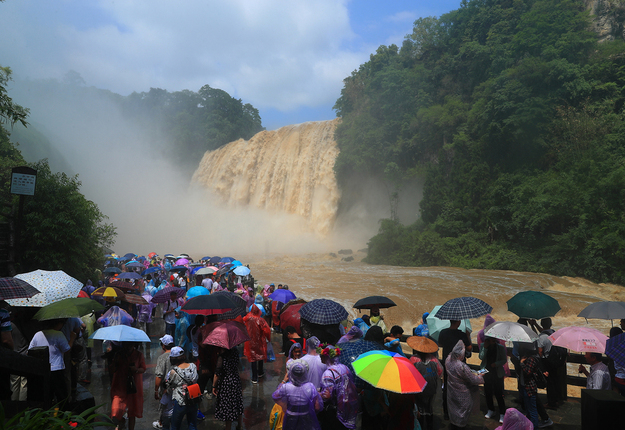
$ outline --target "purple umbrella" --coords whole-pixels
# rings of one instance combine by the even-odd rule
[[[297,299],[296,298],[296,296],[292,291],[283,289],[278,289],[268,297],[274,301],[278,301],[283,303],[287,303],[291,300]]]
[[[189,260],[185,258],[180,258],[175,262],[176,266],[183,266],[189,264]]]
[[[184,289],[172,286],[166,287],[156,293],[152,299],[152,303],[165,303],[172,299],[170,297],[173,292],[178,296],[175,298],[179,298],[185,295],[186,291]]]
[[[613,359],[615,363],[621,366],[625,366],[625,332],[607,340],[605,354],[609,357]]]

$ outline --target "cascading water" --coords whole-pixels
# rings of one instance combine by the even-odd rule
[[[205,154],[192,178],[192,182],[198,184],[219,197],[230,207],[255,207],[269,211],[299,215],[305,221],[310,230],[322,238],[331,232],[336,216],[340,194],[333,168],[339,151],[334,138],[334,132],[339,119],[329,121],[315,122],[286,126],[274,131],[264,131],[257,134],[248,141],[241,139]]]

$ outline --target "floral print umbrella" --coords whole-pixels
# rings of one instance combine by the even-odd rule
[[[37,270],[35,271],[16,275],[15,278],[21,279],[40,291],[40,293],[30,298],[10,299],[6,301],[12,306],[41,307],[68,298],[76,298],[84,284],[62,271],[53,271]]]

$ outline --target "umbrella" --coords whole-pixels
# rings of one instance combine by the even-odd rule
[[[111,283],[107,286],[117,288],[123,291],[133,291],[137,290],[138,287],[129,282],[124,281],[120,280],[117,280]]]
[[[625,302],[615,301],[601,301],[590,304],[579,313],[577,317],[583,317],[587,319],[621,319],[625,318]]]
[[[603,353],[606,349],[606,342],[609,338],[598,330],[586,327],[566,327],[558,330],[549,336],[549,338],[554,346],[559,346],[578,352],[586,352]]]
[[[440,305],[433,308],[426,320],[428,325],[429,335],[436,341],[438,341],[438,337],[441,331],[446,328],[450,327],[450,320],[441,320],[435,316],[437,312],[441,307]],[[465,332],[467,328],[472,331],[470,320],[464,318],[459,326],[459,330]]]
[[[141,279],[141,275],[135,272],[124,272],[118,275],[118,279]]]
[[[17,275],[14,277],[26,282],[39,291],[41,293],[29,298],[19,298],[5,300],[12,306],[42,307],[48,304],[67,298],[76,298],[83,285],[81,282],[68,275],[62,271],[53,271],[37,270],[32,272],[24,273]]]
[[[200,269],[195,272],[196,275],[203,275],[214,274],[214,272],[218,269],[214,268],[207,267],[198,268]]]
[[[342,305],[334,301],[326,299],[315,299],[305,304],[300,310],[300,316],[312,323],[323,325],[336,324],[348,318],[348,313]]]
[[[78,295],[78,297],[86,298],[90,298],[89,294],[83,290],[81,290]]]
[[[143,263],[146,260],[148,259],[144,256],[141,256],[137,258],[137,262],[138,261]]]
[[[186,298],[188,299],[201,295],[209,295],[210,293],[205,287],[201,286],[197,286],[190,288],[186,293]]]
[[[115,341],[120,342],[151,342],[151,341],[147,334],[142,330],[127,326],[122,324],[108,327],[104,327],[97,330],[90,336],[91,339]]]
[[[243,266],[243,263],[242,262],[238,260],[235,260],[231,262],[232,265],[236,267],[241,266]]]
[[[215,315],[221,314],[238,306],[225,294],[211,294],[209,295],[202,295],[190,299],[182,306],[182,310],[190,314]]]
[[[389,308],[397,305],[393,301],[386,297],[382,296],[370,296],[359,300],[355,303],[353,307],[357,309],[385,308]]]
[[[29,298],[39,293],[39,291],[27,282],[18,278],[8,277],[6,278],[0,278],[0,300],[24,298]]]
[[[216,346],[221,348],[230,349],[251,339],[244,324],[237,321],[229,320],[225,321],[215,321],[205,326],[204,332],[209,334],[203,339],[203,344]]]
[[[117,267],[109,267],[105,269],[104,269],[103,273],[108,274],[118,274],[122,273],[122,270]]]
[[[378,388],[402,394],[414,393],[418,393],[422,392],[427,383],[421,374],[412,363],[412,362],[402,355],[388,351],[370,351],[362,354],[351,364],[357,376]]]
[[[153,258],[159,255],[154,252],[152,252],[148,254],[148,258],[152,259]]]
[[[233,267],[232,264],[226,264],[217,271],[217,275],[222,275],[230,271],[231,268]]]
[[[236,266],[233,272],[238,276],[246,276],[250,274],[251,272],[249,268],[244,266]],[[289,290],[284,290],[287,291]]]
[[[411,336],[407,338],[406,342],[413,350],[424,353],[433,353],[437,352],[439,348],[437,344],[432,340],[422,336]]]
[[[484,336],[486,336],[507,341],[531,343],[538,339],[539,335],[525,325],[514,322],[496,322],[486,327],[484,331]]]
[[[625,332],[607,340],[605,353],[608,357],[612,358],[617,365],[621,366],[625,366]]]
[[[141,275],[144,276],[152,273],[161,271],[163,269],[160,267],[150,267],[142,272]]]
[[[200,259],[202,261],[206,260],[210,260],[212,258],[208,256],[205,256]]]
[[[138,261],[132,261],[128,263],[127,262],[125,266],[128,267],[139,267],[143,268],[144,267],[143,263],[142,263]]]
[[[176,266],[183,266],[187,264],[189,264],[189,260],[186,258],[180,258],[175,262]]]
[[[537,291],[524,291],[518,293],[507,301],[508,310],[521,318],[534,319],[541,319],[555,316],[561,308],[557,300],[547,294]]]
[[[220,291],[212,294],[215,295],[223,295],[229,298],[235,305],[235,307],[217,316],[217,319],[220,320],[235,319],[239,316],[245,316],[247,313],[247,302],[239,295],[229,291]]]
[[[221,257],[217,256],[216,256],[209,258],[209,264],[213,265],[217,264],[221,261]]]
[[[173,259],[177,258],[172,254],[165,254],[164,257],[166,258]]]
[[[184,272],[188,270],[189,269],[185,266],[180,266],[178,265],[168,270],[171,272],[172,271],[180,272]]]
[[[105,286],[107,287],[102,287],[98,288],[92,292],[92,296],[111,297],[121,298],[119,299],[125,298],[125,296],[124,292],[117,288],[109,286]]]
[[[296,299],[296,296],[292,291],[283,289],[279,289],[275,291],[268,297],[272,300],[284,303],[287,303],[292,300]]]
[[[223,257],[225,258],[221,258],[220,263],[231,263],[236,260],[235,259],[231,257]],[[212,262],[212,259],[211,260]]]
[[[301,324],[301,317],[299,312],[301,308],[306,302],[305,300],[301,299],[297,299],[291,301],[286,305],[282,308],[280,315],[280,328],[285,329],[289,326],[294,327],[296,331],[300,336],[302,335]]]
[[[169,286],[164,288],[156,293],[152,298],[152,302],[157,303],[165,303],[171,300],[171,294],[176,294],[176,299],[184,296],[186,292],[184,289],[177,287],[173,286]]]
[[[451,320],[459,320],[475,318],[488,314],[492,311],[492,306],[479,299],[472,297],[460,297],[449,300],[436,312],[435,316],[440,319]]]
[[[132,259],[136,257],[138,255],[133,253],[128,253],[123,256],[123,257],[128,259]]]
[[[349,367],[352,372],[353,370],[352,363],[362,354],[366,352],[378,350],[383,350],[383,347],[379,344],[375,342],[365,340],[361,338],[347,342],[341,343],[339,346],[341,352],[339,356],[339,362]]]
[[[101,304],[89,298],[69,298],[49,304],[43,307],[32,317],[39,321],[66,318],[81,317],[95,311],[103,310],[105,308]]]
[[[147,305],[148,301],[143,297],[139,295],[135,294],[126,294],[124,298],[122,298],[122,300],[132,304],[141,305]]]

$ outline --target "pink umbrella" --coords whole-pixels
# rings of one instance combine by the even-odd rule
[[[250,340],[245,324],[232,320],[224,320],[210,323],[202,328],[201,335],[205,336],[202,343],[208,345],[218,346],[226,349],[230,349],[240,344]]]
[[[549,337],[553,345],[563,347],[578,352],[585,352],[604,353],[608,337],[598,330],[586,327],[566,327],[558,330],[551,335]]]
[[[189,264],[189,260],[185,258],[181,258],[177,260],[175,264],[177,266],[182,266],[187,265]]]

